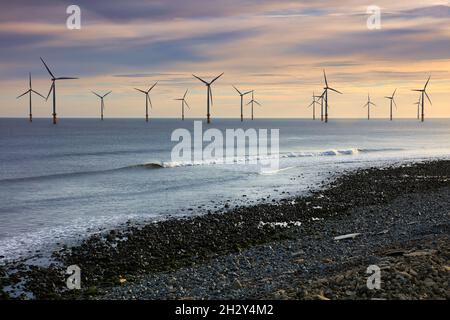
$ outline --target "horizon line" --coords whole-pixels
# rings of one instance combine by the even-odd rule
[[[320,118],[315,120],[311,118],[303,117],[260,117],[253,120],[250,118],[245,118],[243,119],[251,122],[259,120],[307,120],[321,122]],[[369,122],[372,120],[385,120],[390,121],[389,117],[374,117],[369,120],[363,117],[335,117],[330,120],[363,120]],[[72,119],[101,120],[97,117],[78,117],[68,116],[58,118],[58,122],[65,119]],[[138,117],[105,117],[104,121],[109,119],[112,120],[118,120],[125,119],[134,120],[132,119],[141,120],[146,118]],[[173,120],[178,120],[182,122],[181,118],[177,117],[155,117],[148,120],[168,119]],[[213,119],[222,120],[236,120],[240,121],[240,119],[235,117],[216,117]],[[415,120],[420,121],[415,117],[400,117],[398,118],[394,118],[393,121],[398,120]],[[25,117],[0,117],[0,119],[20,119],[29,120]],[[205,120],[204,118],[200,117],[185,117],[185,120]],[[429,120],[436,119],[450,119],[450,115],[449,117],[428,117]],[[45,117],[33,116],[33,119],[51,119],[51,117]]]

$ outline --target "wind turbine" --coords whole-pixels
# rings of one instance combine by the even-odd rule
[[[212,82],[208,82],[195,75],[192,75],[196,78],[202,82],[207,86],[207,122],[208,124],[211,122],[210,117],[211,117],[210,112],[210,106],[214,105],[213,104],[213,96],[211,86],[214,82],[220,78],[224,73],[222,73],[211,81]]]
[[[321,104],[316,100],[321,98],[321,96],[316,96],[314,91],[313,94],[312,98],[313,98],[312,102],[308,107],[308,108],[312,106],[313,108],[313,120],[316,120],[316,115],[315,108],[316,104]]]
[[[370,107],[372,106],[376,106],[375,104],[371,102],[370,95],[369,93],[368,95],[368,100],[366,104],[364,104],[363,108],[366,107],[368,108],[368,120],[370,120]]]
[[[421,121],[424,122],[424,117],[425,117],[424,113],[425,97],[425,95],[432,106],[432,102],[426,91],[428,85],[431,78],[431,76],[430,75],[423,89],[419,89],[413,90],[411,91],[421,92]]]
[[[243,122],[243,102],[244,96],[253,92],[254,91],[250,91],[243,93],[239,90],[233,85],[233,88],[237,91],[240,96],[241,104],[241,122]]]
[[[139,89],[135,88],[135,90],[136,90],[144,94],[145,94],[146,98],[146,122],[150,121],[149,120],[148,109],[149,102],[152,109],[152,104],[149,93],[150,93],[153,88],[159,83],[157,82],[152,86],[150,87],[148,91],[146,91]]]
[[[105,105],[104,102],[104,98],[112,92],[112,91],[109,92],[102,96],[98,94],[97,93],[92,91],[93,94],[97,96],[97,97],[101,99],[101,120],[103,121],[104,116],[103,115]]]
[[[395,96],[397,89],[395,89],[395,90],[392,95],[393,96],[388,96],[384,98],[391,100],[390,101],[390,121],[394,120],[393,119],[393,103],[397,109],[397,105],[395,101]]]
[[[251,104],[251,120],[254,120],[254,105],[255,103],[260,106],[262,105],[258,102],[258,101],[254,99],[254,91],[255,90],[251,91],[252,95],[252,99],[251,100],[247,105]]]
[[[43,57],[40,58],[46,69],[51,77],[51,79],[52,83],[48,94],[46,99],[48,100],[49,96],[53,91],[53,114],[52,112],[53,120],[53,124],[57,124],[56,103],[56,81],[61,80],[70,80],[77,79],[79,78],[69,77],[60,77],[56,78],[49,68],[45,62],[42,58]]]
[[[326,75],[325,70],[323,70],[325,83],[324,91],[325,107],[325,123],[329,122],[328,121],[328,90],[330,90],[340,94],[342,94],[343,93],[333,88],[329,87]]]
[[[183,98],[178,99],[174,99],[174,100],[179,101],[181,101],[182,105],[182,121],[184,121],[185,116],[184,118],[185,108],[184,110],[185,104],[190,110],[190,108],[186,100],[186,96],[187,96],[188,91],[187,89],[183,97]]]
[[[29,90],[24,93],[16,98],[17,99],[18,99],[27,94],[29,94],[29,122],[32,122],[32,93],[38,95],[44,99],[46,99],[44,96],[32,89],[31,73],[29,73]]]

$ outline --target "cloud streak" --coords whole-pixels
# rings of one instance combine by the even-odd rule
[[[5,4],[0,16],[0,83],[1,103],[0,115],[18,115],[10,89],[22,81],[30,70],[37,82],[46,86],[47,77],[38,57],[45,57],[58,74],[68,74],[80,76],[84,80],[61,87],[61,95],[66,94],[67,108],[76,106],[78,97],[88,97],[85,86],[110,89],[124,94],[115,96],[116,105],[133,105],[135,97],[128,90],[131,85],[140,85],[157,79],[162,82],[160,104],[168,101],[186,88],[191,88],[193,112],[200,112],[204,93],[190,74],[215,74],[225,71],[226,75],[217,85],[215,92],[218,100],[223,96],[224,106],[215,111],[227,116],[235,99],[228,99],[234,92],[229,90],[232,84],[256,89],[266,101],[264,111],[270,117],[281,111],[277,101],[283,104],[282,115],[307,115],[307,110],[299,110],[299,105],[306,103],[311,92],[322,87],[322,69],[326,68],[331,76],[347,94],[335,102],[350,105],[371,87],[382,96],[383,86],[400,86],[406,88],[417,85],[428,73],[433,73],[433,90],[443,92],[450,83],[447,79],[449,67],[450,33],[446,30],[450,16],[450,7],[431,1],[411,1],[407,3],[395,3],[385,0],[377,1],[382,9],[382,30],[369,31],[366,27],[366,6],[372,4],[354,0],[327,1],[211,0],[134,1],[129,3],[117,0],[77,1],[82,10],[82,29],[73,31],[65,29],[66,7],[72,2],[19,0]],[[168,116],[177,109],[171,106],[156,114]],[[403,94],[406,100],[412,94],[405,90]],[[435,101],[439,106],[439,96]]]

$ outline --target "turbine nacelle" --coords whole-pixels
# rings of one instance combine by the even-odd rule
[[[101,99],[103,99],[111,93],[113,92],[111,91],[110,91],[104,95],[103,96],[93,91],[92,92],[92,93]]]

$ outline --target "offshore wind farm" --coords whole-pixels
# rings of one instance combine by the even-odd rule
[[[324,81],[325,85],[323,93],[318,97],[313,92],[313,101],[307,107],[313,107],[313,120],[316,120],[316,104],[319,104],[321,108],[321,121],[327,123],[329,119],[329,106],[328,99],[329,90],[342,95],[343,93],[333,88],[329,87],[325,70],[323,70]],[[56,78],[50,70],[42,58],[41,60],[51,77],[52,82],[49,93],[46,98],[31,88],[31,72],[29,75],[29,90],[23,94],[17,97],[17,99],[27,94],[30,94],[30,104],[29,115],[30,123],[32,118],[31,105],[31,94],[33,93],[42,97],[47,101],[49,96],[53,91],[53,112],[52,114],[53,124],[57,124],[56,109],[56,86],[55,82],[58,80],[73,80],[79,78],[69,77],[60,77]],[[231,85],[238,94],[240,98],[240,121],[244,122],[244,99],[247,95],[252,94],[252,98],[245,105],[251,105],[251,119],[254,120],[254,104],[261,105],[253,98],[254,90],[242,92],[235,86]],[[207,88],[207,124],[211,123],[211,109],[213,106],[213,98],[211,85],[225,74],[222,73],[210,82],[208,82],[199,77],[192,75],[197,79],[204,83]],[[417,108],[422,110],[421,118],[419,117],[423,123],[425,120],[425,107],[424,100],[426,96],[431,105],[431,100],[426,90],[429,84],[431,77],[430,75],[423,89],[410,89],[413,91],[420,92],[421,96]],[[158,83],[158,81],[146,91],[134,87],[135,90],[145,95],[145,120],[149,123],[149,107],[153,108],[152,102],[150,97],[150,93]],[[396,88],[392,96],[384,97],[390,101],[390,121],[393,121],[393,106],[397,107],[395,100]],[[92,93],[101,99],[101,120],[103,120],[104,102],[104,98],[112,92],[111,91],[102,96],[92,91]],[[368,111],[368,120],[370,120],[370,107],[375,106],[370,100],[370,95],[368,95],[368,101],[364,106]],[[187,104],[185,99],[187,91],[182,99],[174,99],[177,101],[182,101],[182,120],[184,120],[184,106]],[[294,114],[293,118],[297,118]],[[419,109],[418,114],[421,113]]]
[[[0,299],[140,299],[144,300],[351,299],[448,299],[448,275],[450,186],[448,176],[450,169],[450,60],[448,56],[450,6],[427,1],[400,3],[381,0],[380,5],[367,7],[349,0],[316,2],[187,0],[168,2],[136,0],[122,5],[105,1],[81,1],[79,17],[62,3],[19,1],[6,4],[0,15],[2,50],[0,54]],[[366,269],[376,266],[382,271],[381,289],[369,289]],[[67,281],[68,266],[81,269],[81,280]]]

